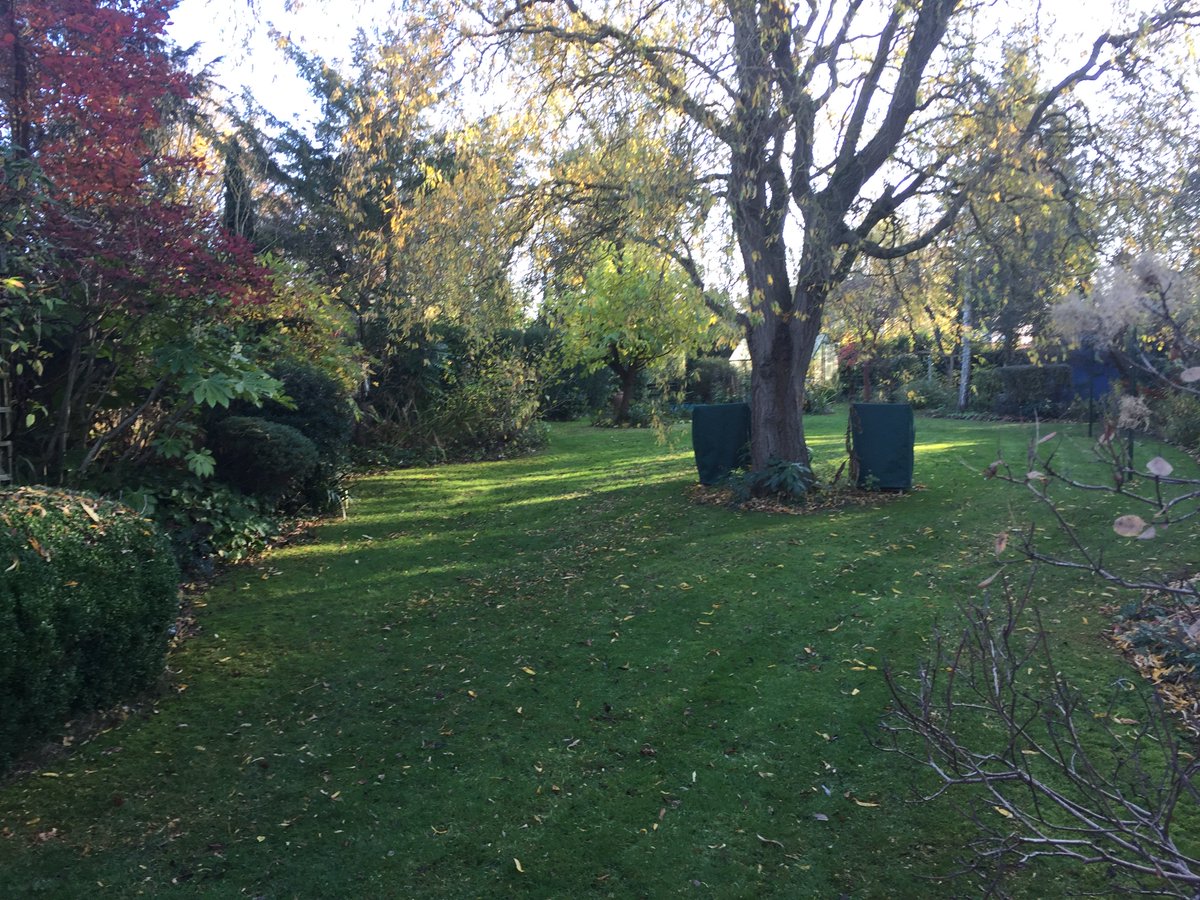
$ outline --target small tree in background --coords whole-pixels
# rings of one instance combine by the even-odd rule
[[[640,245],[610,245],[601,251],[578,287],[564,291],[552,301],[552,320],[559,333],[563,361],[567,366],[582,365],[592,372],[607,366],[617,378],[618,390],[613,406],[613,418],[616,425],[628,422],[631,401],[640,375],[667,375],[682,365],[687,353],[712,344],[721,321],[708,309],[698,289],[678,265]]]

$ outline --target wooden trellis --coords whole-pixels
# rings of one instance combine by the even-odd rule
[[[13,426],[13,416],[11,400],[10,382],[7,376],[0,376],[0,487],[13,484],[13,453],[11,437]]]

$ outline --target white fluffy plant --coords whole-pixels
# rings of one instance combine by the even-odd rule
[[[1058,333],[1072,343],[1108,349],[1130,369],[1136,369],[1169,389],[1200,396],[1200,345],[1196,342],[1200,320],[1200,296],[1195,279],[1170,267],[1162,257],[1149,252],[1134,257],[1126,255],[1097,275],[1095,288],[1089,294],[1073,293],[1056,305],[1051,318]],[[1174,467],[1160,456],[1148,462],[1144,474],[1152,477],[1155,488],[1150,497],[1140,498],[1155,510],[1148,521],[1135,513],[1118,517],[1113,528],[1121,536],[1148,539],[1157,535],[1156,523],[1165,525],[1182,506],[1195,515],[1195,484],[1174,477]],[[1119,400],[1120,419],[1106,428],[1100,439],[1101,448],[1111,448],[1118,430],[1146,428],[1150,416],[1143,397],[1126,396]],[[1127,488],[1133,462],[1112,453],[1116,488],[1129,496],[1138,496]],[[1184,487],[1183,495],[1164,499],[1161,489],[1165,480],[1171,487]]]
[[[1105,347],[1130,356],[1129,362],[1157,377],[1169,378],[1169,371],[1159,362],[1149,357],[1152,350],[1172,361],[1197,360],[1197,327],[1200,323],[1200,297],[1195,279],[1170,267],[1159,255],[1144,253],[1135,257],[1124,255],[1113,265],[1098,272],[1094,289],[1088,293],[1072,292],[1052,309],[1052,320],[1055,330],[1070,343]],[[1200,380],[1200,365],[1178,372],[1178,384],[1194,392],[1189,386]]]

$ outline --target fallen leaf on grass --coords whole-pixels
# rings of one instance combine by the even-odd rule
[[[1113,529],[1118,535],[1125,537],[1139,537],[1147,528],[1147,523],[1140,517],[1136,515],[1125,515],[1114,520]]]
[[[520,873],[524,874],[525,871],[519,859],[513,858],[516,870]]]
[[[995,811],[1002,816],[1006,818],[1013,818],[1013,813],[1006,809],[1002,807],[998,806],[994,806]]]
[[[1157,477],[1166,477],[1172,474],[1173,470],[1173,466],[1166,460],[1160,456],[1154,458],[1147,463],[1147,469],[1149,473]]]
[[[757,839],[764,844],[778,847],[780,849],[784,849],[784,844],[779,841],[766,838],[759,834],[756,834]]]
[[[877,808],[881,805],[878,803],[858,800],[857,798],[852,798],[854,803],[860,807],[871,808]]]
[[[536,671],[526,665],[525,667],[522,667],[522,671],[527,674],[531,676],[536,676]]]

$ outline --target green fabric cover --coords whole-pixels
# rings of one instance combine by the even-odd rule
[[[851,457],[859,487],[871,486],[889,490],[911,490],[913,482],[915,431],[914,415],[910,404],[877,403],[853,403],[850,411]]]
[[[748,467],[751,430],[750,406],[746,403],[729,403],[723,404],[697,405],[693,408],[692,419],[692,441],[700,483],[706,485],[716,484],[727,478],[734,469]]]

